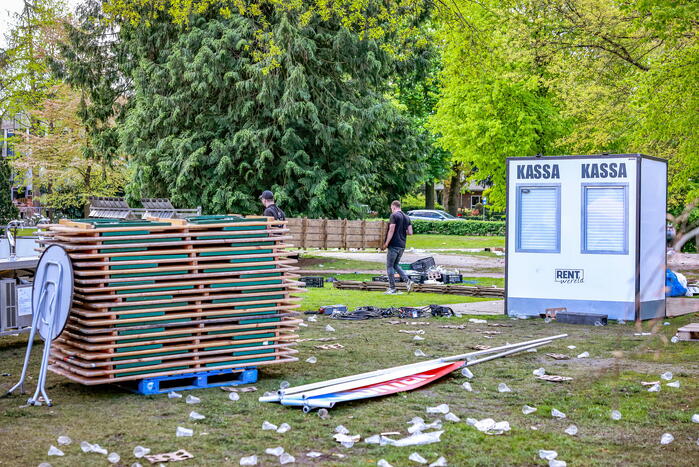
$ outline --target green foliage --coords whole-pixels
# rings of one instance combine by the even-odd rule
[[[86,142],[82,149],[85,158],[111,165],[119,162],[119,147],[117,122],[123,114],[129,81],[122,71],[118,57],[128,56],[128,51],[122,48],[122,42],[114,39],[115,32],[113,26],[102,11],[100,0],[85,0],[78,8],[75,23],[67,21],[65,25],[65,36],[58,44],[60,56],[50,60],[53,73],[62,79],[74,89],[82,92],[77,113],[86,133]]]
[[[536,56],[530,53],[522,53],[512,47],[513,34],[496,9],[500,1],[494,0],[480,3],[465,1],[458,2],[459,20],[445,20],[438,36],[443,42],[442,95],[431,121],[431,128],[441,136],[437,144],[452,153],[456,160],[465,164],[471,179],[476,181],[489,180],[494,187],[486,192],[492,207],[503,210],[505,203],[505,161],[507,157],[532,156],[538,153],[551,153],[554,142],[562,133],[564,126],[557,105],[545,86],[541,68]]]
[[[394,71],[392,61],[375,40],[362,40],[335,21],[313,18],[305,24],[297,14],[273,12],[266,16],[270,33],[282,51],[274,70],[266,70],[250,49],[255,40],[255,23],[239,14],[192,16],[186,29],[173,25],[169,18],[151,22],[150,27],[121,24],[120,35],[124,48],[134,55],[127,65],[134,84],[128,111],[120,131],[125,151],[131,155],[135,175],[126,192],[132,198],[162,196],[171,198],[175,206],[203,206],[206,212],[259,212],[258,194],[264,189],[271,189],[288,216],[356,218],[363,215],[361,205],[370,200],[380,206],[404,194],[418,182],[422,165],[409,122],[384,96],[385,84]]]
[[[410,194],[405,196],[400,199],[401,203],[402,209],[405,212],[412,210],[426,209],[425,206],[425,193],[420,193],[418,194]],[[435,203],[434,209],[443,210],[443,206],[437,203]]]
[[[16,219],[18,215],[18,211],[15,205],[13,204],[11,194],[11,170],[5,157],[0,156],[0,225],[4,226],[11,220]]]
[[[431,234],[454,235],[491,236],[500,236],[505,235],[505,222],[499,221],[481,221],[469,220],[447,221],[432,221],[412,220],[414,234]]]
[[[5,50],[0,51],[0,115],[6,118],[16,118],[21,121],[33,131],[39,123],[33,114],[39,103],[49,96],[51,87],[56,84],[56,79],[52,76],[46,58],[56,55],[55,38],[60,35],[60,23],[57,19],[66,6],[61,0],[28,0],[23,3],[23,10],[12,19],[12,25],[6,37],[8,45]]]

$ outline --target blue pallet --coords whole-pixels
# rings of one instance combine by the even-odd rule
[[[249,384],[257,382],[258,378],[258,370],[254,367],[249,368],[213,370],[183,374],[148,378],[138,381],[137,385],[126,386],[129,390],[138,394],[146,395],[161,394],[173,391],[180,391],[225,386]]]

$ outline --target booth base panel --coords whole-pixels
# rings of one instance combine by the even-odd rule
[[[522,315],[536,317],[546,313],[548,308],[565,308],[569,312],[607,315],[608,319],[615,320],[634,321],[636,318],[634,302],[601,301],[564,299],[546,299],[511,297],[506,298],[506,315],[511,316]],[[665,318],[665,300],[641,302],[641,320]]]

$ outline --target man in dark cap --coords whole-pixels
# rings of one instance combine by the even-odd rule
[[[265,208],[263,215],[267,217],[272,217],[276,220],[282,221],[286,219],[284,211],[279,208],[275,203],[273,194],[270,190],[266,190],[258,197],[261,201]]]

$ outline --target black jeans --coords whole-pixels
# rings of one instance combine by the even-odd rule
[[[408,278],[404,271],[401,268],[399,264],[402,256],[404,252],[404,248],[394,247],[388,247],[387,252],[387,272],[389,283],[389,288],[394,289],[395,287],[395,279],[394,275],[397,271],[402,282],[407,282]]]

